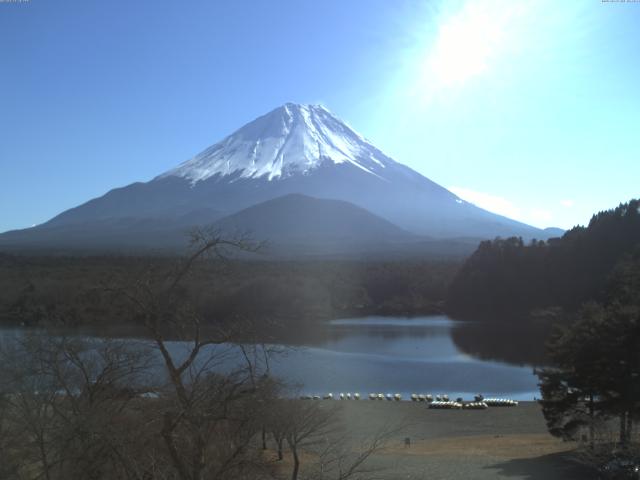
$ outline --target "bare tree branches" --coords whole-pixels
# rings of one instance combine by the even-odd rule
[[[130,351],[130,346],[114,341],[89,341],[85,339],[57,337],[41,333],[26,336],[0,351],[3,367],[2,389],[4,401],[9,413],[4,424],[12,433],[14,442],[11,449],[31,454],[21,462],[19,471],[37,472],[34,476],[48,479],[69,478],[91,478],[101,472],[113,472],[114,457],[126,454],[127,436],[118,418],[124,421],[125,409],[135,397],[135,385],[145,388],[141,382],[148,367],[148,357],[143,350]]]
[[[137,342],[59,336],[45,332],[21,337],[12,348],[0,349],[0,434],[5,433],[14,441],[8,445],[0,435],[0,474],[1,478],[61,480],[72,479],[180,480],[277,478],[273,464],[265,454],[269,433],[275,440],[280,460],[289,452],[293,459],[291,478],[346,480],[372,478],[373,470],[366,465],[371,455],[381,448],[388,432],[383,432],[357,445],[339,429],[340,414],[335,403],[309,403],[282,398],[282,386],[271,374],[271,356],[282,353],[283,347],[270,345],[252,322],[242,318],[206,319],[187,278],[194,274],[211,273],[212,268],[197,270],[202,261],[221,262],[232,250],[255,253],[261,246],[245,235],[228,239],[216,231],[193,231],[191,251],[173,266],[151,264],[128,282],[105,284],[101,293],[117,301],[123,312],[144,326],[149,341]],[[216,278],[197,279],[201,282],[214,285]]]

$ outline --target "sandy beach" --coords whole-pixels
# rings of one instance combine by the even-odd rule
[[[576,446],[557,439],[548,434],[539,405],[534,402],[523,402],[517,407],[496,407],[485,410],[442,410],[428,409],[425,403],[359,400],[361,401],[341,401],[341,419],[349,433],[355,436],[353,448],[368,436],[387,426],[403,425],[402,430],[390,439],[383,450],[370,459],[369,465],[376,470],[370,477],[388,480],[404,479],[427,480],[462,479],[564,480],[593,478],[593,474],[572,461],[570,451]],[[322,401],[323,406],[338,403]],[[410,439],[410,446],[405,444],[405,438]]]

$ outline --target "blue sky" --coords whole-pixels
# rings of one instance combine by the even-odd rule
[[[18,0],[0,2],[0,231],[31,226],[118,186],[149,179],[206,148],[245,123],[287,101],[324,104],[388,154],[463,197],[485,207],[535,225],[569,227],[587,222],[593,212],[612,207],[640,193],[640,3],[592,0],[514,2],[509,0],[447,1],[243,1]]]

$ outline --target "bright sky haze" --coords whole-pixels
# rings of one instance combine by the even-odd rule
[[[258,116],[286,102],[321,103],[394,158],[477,205],[539,227],[584,225],[593,213],[640,196],[640,2],[581,0],[515,2],[511,0],[280,1],[17,0],[0,3],[0,232],[42,223],[60,212],[134,181],[146,181],[186,160]]]

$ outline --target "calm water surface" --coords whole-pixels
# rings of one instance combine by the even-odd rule
[[[312,345],[285,348],[283,355],[277,355],[270,361],[271,372],[291,385],[299,385],[293,390],[301,394],[323,395],[327,393],[358,392],[364,397],[370,393],[401,393],[406,400],[413,393],[446,393],[453,398],[461,396],[467,399],[480,392],[486,396],[501,396],[530,401],[538,395],[537,380],[532,366],[513,365],[503,362],[479,359],[461,351],[452,340],[454,329],[466,328],[464,323],[450,320],[446,315],[410,318],[394,317],[368,317],[334,320],[328,324],[325,338]],[[210,367],[231,370],[243,362],[238,348],[231,346],[219,346],[217,360]],[[189,347],[181,342],[168,342],[169,349],[178,357],[186,355]],[[21,334],[19,329],[6,329],[1,332],[4,341]],[[150,346],[150,340],[127,339],[143,348]],[[156,370],[160,375],[164,370],[159,362]],[[476,328],[477,324],[466,324],[466,326]],[[208,358],[204,351],[201,358]]]
[[[481,392],[486,396],[506,396],[522,400],[531,400],[538,394],[537,379],[531,366],[517,366],[499,362],[476,359],[460,351],[450,337],[454,328],[462,328],[463,324],[451,320],[444,315],[415,318],[383,317],[370,317],[335,320],[329,324],[328,339],[319,344],[290,352],[286,357],[274,361],[273,372],[293,382],[303,383],[302,393],[315,394],[356,392],[366,395],[371,392],[388,393],[401,393],[406,399],[412,393],[446,393],[453,397],[461,396],[467,398]]]

